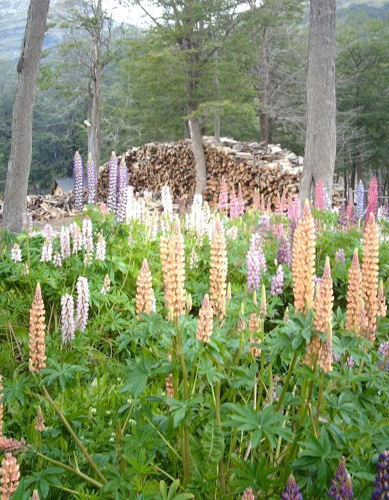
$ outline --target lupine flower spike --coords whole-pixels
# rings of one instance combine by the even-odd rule
[[[88,153],[87,170],[87,188],[88,204],[96,204],[97,184],[97,175],[96,166],[92,158],[91,153]]]
[[[35,294],[30,311],[29,343],[30,353],[29,362],[31,371],[38,372],[46,367],[45,342],[45,312],[43,300],[42,298],[40,284],[36,286]]]
[[[207,293],[204,297],[202,305],[199,312],[199,318],[198,320],[196,338],[205,343],[208,343],[212,334],[213,326],[213,311],[211,303]]]
[[[101,292],[104,296],[105,295],[110,291],[111,282],[110,278],[108,274],[107,273],[104,277],[103,287],[102,288],[100,294]]]
[[[386,316],[387,310],[386,299],[383,287],[383,282],[384,281],[380,280],[378,291],[378,316],[382,318]]]
[[[41,410],[39,407],[35,421],[35,430],[39,432],[43,432],[45,429],[45,425],[44,418],[42,414]]]
[[[62,225],[61,229],[60,238],[61,255],[62,259],[64,259],[70,257],[71,253],[70,246],[70,231],[68,226],[66,226]]]
[[[218,207],[220,211],[225,212],[228,210],[228,190],[226,182],[224,175],[222,178],[219,196]]]
[[[294,475],[290,475],[286,486],[284,490],[281,494],[281,500],[303,500],[303,498],[299,488],[293,476]]]
[[[20,475],[19,466],[15,457],[13,457],[11,453],[6,453],[1,463],[1,485],[0,489],[1,493],[1,500],[6,500],[11,499],[13,494],[16,490],[18,488]]]
[[[165,295],[165,300],[169,318],[176,320],[185,313],[185,264],[184,239],[180,229],[180,224],[178,218],[174,224],[172,233],[169,238],[161,236],[160,245],[160,255],[162,263],[162,270],[164,279]]]
[[[66,293],[61,299],[61,328],[62,344],[66,344],[74,340],[75,334],[74,306],[74,300],[72,296]]]
[[[387,500],[389,497],[389,450],[385,450],[379,457],[379,460],[377,464],[377,472],[374,484],[375,489],[372,495],[371,500]]]
[[[219,320],[223,319],[226,313],[226,298],[227,276],[227,254],[223,225],[218,217],[216,220],[211,242],[210,269],[210,298],[214,313],[214,314]]]
[[[358,219],[362,219],[364,216],[365,209],[364,194],[364,186],[362,180],[360,180],[357,189],[357,203],[356,214],[358,218]]]
[[[366,211],[366,219],[368,222],[370,215],[370,213],[373,213],[375,217],[377,216],[378,206],[378,184],[377,177],[373,176],[370,182],[368,192],[368,199]]]
[[[109,171],[108,176],[108,192],[107,203],[108,207],[112,212],[116,210],[117,200],[117,185],[118,165],[118,161],[116,155],[114,151],[112,151],[111,157],[109,161],[108,167]]]
[[[325,373],[332,371],[332,327],[333,305],[334,298],[333,295],[333,285],[329,259],[327,256],[326,260],[321,284],[316,286],[314,327],[317,332],[325,333],[326,337],[325,344],[316,333],[307,345],[307,351],[305,359],[305,363],[313,370],[316,363],[316,361]]]
[[[106,253],[106,241],[103,235],[104,234],[99,233],[97,237],[96,252],[96,260],[101,261],[105,261]]]
[[[22,260],[22,256],[20,248],[18,244],[16,242],[11,250],[11,260],[15,262],[21,262]]]
[[[361,330],[361,316],[362,292],[362,276],[360,268],[357,249],[355,249],[348,277],[347,305],[346,312],[346,329],[359,334]]]
[[[281,237],[278,250],[277,253],[277,260],[279,264],[285,264],[290,267],[292,260],[292,258],[290,245],[288,241],[285,237]]]
[[[136,296],[136,309],[137,317],[139,320],[142,313],[149,315],[152,311],[152,309],[154,294],[152,287],[152,278],[151,273],[149,269],[147,259],[144,259],[141,269],[138,275],[137,281]]]
[[[238,199],[235,192],[235,189],[233,188],[230,196],[229,215],[230,218],[235,218],[239,217],[239,206]]]
[[[237,201],[238,215],[239,217],[243,215],[244,215],[245,210],[244,205],[244,200],[241,186],[239,183]]]
[[[334,478],[331,482],[331,486],[327,494],[329,498],[333,498],[337,500],[349,500],[353,498],[353,493],[351,479],[346,468],[345,463],[345,459],[343,458],[339,461],[339,465]]]
[[[173,374],[171,373],[165,378],[166,396],[170,398],[174,398],[174,391],[173,378]]]
[[[123,157],[118,168],[117,191],[116,221],[120,222],[124,222],[126,217],[127,207],[127,196],[128,176],[128,172],[124,156]]]
[[[318,180],[315,185],[315,206],[317,209],[324,210],[326,207],[325,191],[325,187],[323,182],[322,180]]]
[[[297,311],[302,311],[311,309],[313,303],[314,289],[315,261],[315,246],[316,244],[314,222],[308,201],[306,200],[302,217],[299,221],[294,234],[292,257],[292,270],[293,284],[294,304]]]
[[[376,334],[378,307],[378,268],[379,260],[378,256],[379,248],[379,240],[378,229],[373,212],[370,212],[369,218],[365,227],[363,243],[362,283],[362,289],[364,305],[368,324],[368,331],[364,333],[373,343],[377,335]]]
[[[281,265],[279,265],[277,269],[276,274],[272,279],[271,286],[271,295],[273,296],[278,295],[282,295],[283,291],[284,281],[284,274],[283,269]]]
[[[39,495],[38,490],[35,489],[33,492],[32,497],[31,495],[31,500],[40,500],[40,499]]]
[[[241,497],[241,500],[255,500],[255,497],[252,489],[251,488],[247,488],[243,493]]]
[[[89,304],[89,290],[88,281],[86,277],[79,276],[77,283],[77,301],[76,326],[81,332],[85,331],[87,323],[88,318]]]
[[[74,185],[74,209],[77,211],[81,211],[83,204],[83,162],[81,156],[77,150],[74,157],[73,169]]]

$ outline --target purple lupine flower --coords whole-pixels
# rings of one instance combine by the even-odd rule
[[[352,369],[353,369],[353,368],[355,364],[354,360],[352,356],[348,356],[346,361],[349,368]]]
[[[247,254],[247,287],[249,292],[259,289],[260,285],[260,268],[259,255],[258,251],[250,249]]]
[[[88,281],[86,277],[80,276],[77,281],[77,308],[76,321],[75,319],[76,326],[82,333],[86,328],[88,318],[89,306],[89,290]]]
[[[52,240],[48,238],[46,238],[43,245],[42,250],[40,262],[51,262],[52,260],[53,247],[52,246]]]
[[[267,268],[265,256],[263,251],[261,235],[257,232],[252,235],[250,243],[250,250],[257,252],[259,262],[259,266],[262,271],[266,272]]]
[[[276,274],[272,279],[271,286],[271,295],[273,296],[278,295],[282,295],[283,291],[284,281],[284,274],[283,269],[281,265],[279,265],[277,269]]]
[[[364,216],[365,211],[364,186],[362,180],[360,180],[357,189],[357,203],[356,214],[358,218],[358,219],[362,219]]]
[[[281,494],[281,500],[303,500],[303,498],[299,488],[292,474],[290,476],[286,486],[284,490]]]
[[[90,219],[91,218],[84,218],[82,222],[82,245],[86,253],[87,252],[92,253],[94,249],[93,238],[93,234],[92,223]]]
[[[389,371],[389,342],[384,342],[386,343],[383,343],[379,346],[378,351],[384,358],[384,359],[379,361],[379,368],[382,370]]]
[[[62,343],[65,344],[74,340],[75,336],[74,306],[74,301],[72,296],[66,293],[61,299],[61,333]]]
[[[339,248],[341,249],[338,249],[335,255],[335,258],[337,262],[345,262],[345,252],[343,248]]]
[[[285,237],[281,237],[279,247],[277,253],[277,261],[282,264],[285,264],[290,267],[292,259],[290,244],[289,243]]]
[[[22,256],[20,248],[18,244],[16,242],[11,250],[11,260],[15,262],[21,262],[22,260]]]
[[[353,493],[351,479],[347,471],[345,464],[345,459],[343,458],[339,461],[339,465],[334,477],[331,481],[331,487],[327,493],[328,497],[333,498],[337,500],[348,500],[353,498]]]
[[[116,211],[116,218],[117,222],[125,222],[126,215],[127,209],[127,198],[128,176],[128,172],[124,157],[123,157],[120,163],[118,171],[118,181],[117,185],[118,187],[118,191]]]
[[[340,360],[341,356],[339,354],[333,353],[332,357],[333,361],[338,362]]]
[[[75,223],[70,224],[69,228],[70,234],[72,238],[72,254],[76,254],[82,249],[83,245],[83,241],[82,234],[80,228],[77,223],[73,222]]]
[[[70,246],[70,231],[68,226],[63,226],[61,227],[60,238],[61,256],[63,260],[64,259],[70,257],[71,253]]]
[[[53,259],[54,266],[57,267],[62,267],[62,261],[61,254],[59,252],[55,252]]]
[[[74,185],[74,209],[77,211],[81,211],[83,204],[83,162],[81,156],[77,150],[74,157],[73,169]]]
[[[267,214],[262,214],[260,218],[258,224],[258,231],[262,236],[266,236],[268,233],[270,229],[270,216]]]
[[[88,158],[86,170],[87,170],[87,196],[88,204],[96,204],[97,186],[97,171],[96,166],[92,158],[91,153],[89,153]]]
[[[387,500],[389,497],[389,450],[385,450],[379,457],[379,460],[377,464],[377,472],[374,484],[375,488],[370,500]]]
[[[117,198],[117,187],[118,165],[118,161],[115,153],[113,150],[108,166],[109,170],[108,183],[108,193],[107,204],[109,209],[113,212],[116,210]]]
[[[100,232],[97,237],[96,252],[96,260],[100,261],[104,261],[106,256],[106,242],[104,237]]]
[[[370,182],[368,192],[368,200],[366,212],[366,220],[369,220],[369,216],[370,212],[372,212],[376,218],[377,214],[378,206],[378,181],[376,176],[373,176]]]

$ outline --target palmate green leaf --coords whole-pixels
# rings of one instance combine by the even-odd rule
[[[18,378],[15,377],[14,381],[4,380],[3,385],[2,398],[3,402],[9,402],[15,399],[17,399],[22,407],[25,402],[25,397],[31,387],[31,383],[27,376],[22,375]]]
[[[223,407],[227,407],[236,412],[230,416],[227,425],[237,428],[238,431],[245,432],[253,432],[252,441],[252,447],[256,448],[263,437],[267,438],[272,448],[276,447],[278,437],[280,436],[289,441],[291,434],[289,427],[283,425],[285,420],[284,416],[276,412],[273,406],[269,406],[262,410],[254,410],[252,406],[247,406],[243,407],[235,404],[227,404]]]
[[[148,379],[151,374],[152,370],[152,364],[150,360],[143,358],[138,364],[134,365],[128,370],[127,381],[120,391],[122,393],[130,392],[131,395],[135,397],[139,396],[143,391],[147,385]]]
[[[63,391],[65,390],[67,384],[75,379],[76,374],[80,373],[84,373],[88,370],[85,367],[76,365],[71,365],[67,363],[60,364],[51,358],[49,361],[50,367],[42,370],[42,374],[47,376],[42,381],[49,386],[57,382]]]
[[[218,463],[223,456],[225,445],[224,438],[224,434],[222,430],[219,426],[216,421],[209,421],[206,425],[203,431],[202,444],[204,452],[206,456],[206,461],[210,461],[212,463]]]

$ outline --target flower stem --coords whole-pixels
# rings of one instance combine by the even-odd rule
[[[277,404],[276,409],[278,411],[280,410],[285,396],[287,391],[292,374],[297,360],[298,355],[297,352],[295,352],[292,359],[291,364],[290,364],[281,394],[279,400]]]

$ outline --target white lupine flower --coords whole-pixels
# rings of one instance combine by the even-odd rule
[[[11,260],[15,262],[21,262],[22,260],[22,256],[20,248],[18,244],[16,242],[11,250]]]
[[[164,213],[170,221],[173,217],[173,202],[169,187],[168,185],[164,185],[161,190],[161,196],[162,204],[164,211]]]
[[[76,322],[76,326],[82,333],[86,328],[88,318],[89,306],[89,290],[88,281],[86,277],[80,276],[77,281],[77,307]]]
[[[104,236],[100,233],[99,233],[97,238],[96,251],[96,260],[100,261],[104,261],[106,256],[106,242]]]
[[[64,259],[70,257],[71,253],[70,244],[70,231],[68,226],[66,226],[62,225],[61,229],[60,238],[61,255],[62,259]]]
[[[43,262],[51,262],[52,260],[53,247],[52,246],[52,240],[48,238],[46,238],[43,245],[42,250],[41,258],[40,261]]]
[[[84,218],[82,222],[82,243],[83,247],[86,252],[93,252],[94,249],[92,231],[93,233],[92,227],[92,223],[90,219],[88,218]]]

